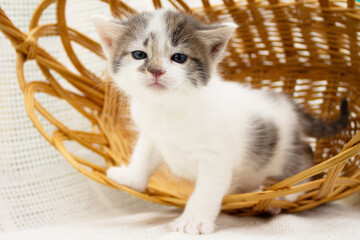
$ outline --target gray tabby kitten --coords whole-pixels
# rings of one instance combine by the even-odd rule
[[[97,29],[114,83],[129,96],[132,118],[140,131],[140,135],[129,166],[112,167],[107,172],[108,177],[119,183],[130,187],[138,191],[145,191],[150,176],[163,160],[175,175],[195,181],[195,188],[182,215],[170,224],[172,230],[192,234],[205,234],[213,231],[216,217],[219,213],[223,196],[228,193],[254,191],[268,178],[273,177],[282,180],[311,166],[313,159],[311,148],[303,140],[303,136],[326,137],[336,134],[346,127],[348,120],[347,103],[345,99],[341,104],[340,117],[334,122],[326,123],[307,114],[287,97],[249,88],[239,83],[224,81],[218,73],[217,68],[229,39],[236,28],[235,24],[229,23],[205,25],[188,15],[166,10],[160,10],[134,15],[125,21],[111,20],[101,17],[94,17],[93,21]]]

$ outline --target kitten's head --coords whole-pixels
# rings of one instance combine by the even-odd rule
[[[101,40],[101,44],[108,61],[110,71],[113,77],[113,81],[122,89],[130,95],[161,95],[174,93],[187,94],[192,91],[206,86],[212,73],[215,72],[216,67],[220,60],[227,43],[236,26],[235,24],[203,25],[191,16],[182,13],[166,10],[160,10],[134,15],[125,21],[111,20],[102,17],[93,17],[93,21]]]

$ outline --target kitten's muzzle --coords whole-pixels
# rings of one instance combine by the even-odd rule
[[[162,84],[156,81],[157,82],[152,83],[148,85],[147,85],[150,89],[157,90],[162,90],[167,89],[165,88],[167,87]]]
[[[150,72],[152,74],[153,78],[151,79],[151,83],[147,85],[149,88],[158,90],[162,89],[166,89],[166,87],[162,82],[160,79],[160,76],[164,75],[166,72],[166,71],[160,68],[161,69],[155,68],[148,68],[148,72]]]

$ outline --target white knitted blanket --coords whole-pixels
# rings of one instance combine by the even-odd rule
[[[283,240],[355,240],[360,239],[360,208],[356,208],[342,205],[332,204],[298,214],[284,214],[271,218],[247,217],[236,217],[223,214],[218,218],[216,231],[209,235],[193,236],[175,232],[169,232],[168,223],[178,215],[181,211],[168,209],[159,209],[156,211],[151,211],[151,206],[145,206],[139,201],[136,212],[132,213],[126,213],[119,215],[105,214],[101,214],[82,221],[76,221],[64,224],[15,232],[6,232],[0,235],[0,239],[5,240],[20,239],[33,240],[62,240],[66,239],[87,240],[100,240],[104,239],[109,240],[122,239],[131,240],[135,239],[142,240],[162,239],[171,240],[199,239],[214,240],[237,240],[241,239],[260,240],[270,239]],[[140,209],[145,212],[139,213]]]

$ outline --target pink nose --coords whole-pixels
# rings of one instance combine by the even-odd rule
[[[166,71],[161,69],[148,69],[149,72],[156,78],[157,78],[162,75],[165,74]]]

